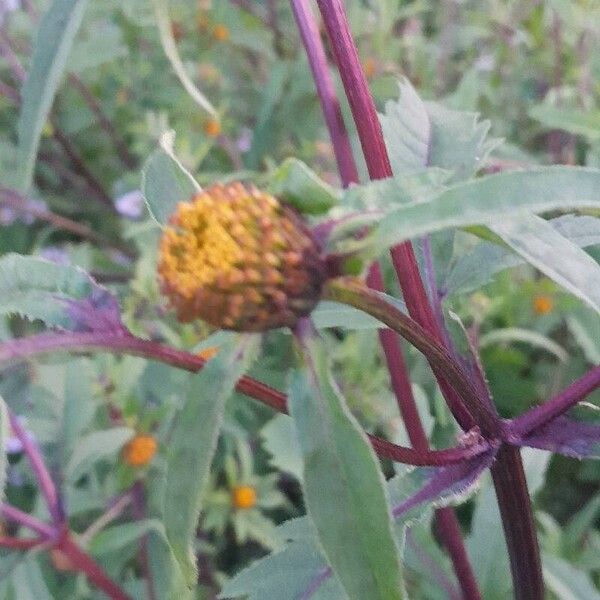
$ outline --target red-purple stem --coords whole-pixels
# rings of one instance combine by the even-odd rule
[[[520,416],[507,423],[507,432],[509,436],[514,435],[522,437],[533,430],[543,426],[569,410],[600,386],[600,366],[596,366],[566,388],[557,395],[543,404],[532,409]]]
[[[292,5],[309,60],[336,157],[341,178],[344,186],[358,181],[358,175],[346,129],[342,119],[340,107],[331,78],[325,52],[322,45],[320,35],[311,10],[306,0],[291,0]],[[392,388],[396,396],[401,414],[411,442],[415,449],[422,452],[428,452],[429,447],[426,434],[422,426],[412,391],[410,380],[397,333],[387,329],[380,329],[379,335],[390,375]],[[479,593],[460,534],[457,520],[451,508],[445,508],[436,512],[436,517],[440,531],[450,554],[466,598],[480,598]],[[384,284],[379,265],[373,264],[369,273],[368,284],[376,289],[383,291]]]
[[[8,414],[11,427],[14,433],[22,444],[25,453],[30,463],[45,500],[48,510],[55,525],[61,524],[64,520],[56,488],[50,474],[47,469],[38,447],[36,443],[22,426],[17,417],[10,410]]]
[[[0,343],[0,363],[8,363],[22,360],[28,357],[59,351],[79,352],[92,350],[109,352],[116,354],[130,354],[165,363],[175,367],[194,372],[199,371],[205,364],[205,360],[191,353],[177,349],[155,342],[144,340],[128,334],[118,334],[102,332],[84,333],[41,334]],[[378,455],[395,461],[418,466],[440,466],[456,463],[486,451],[489,447],[485,444],[423,452],[394,444],[384,439],[369,435],[369,439]],[[236,384],[237,391],[257,400],[280,412],[287,412],[287,402],[285,394],[253,378],[243,376]]]
[[[89,581],[113,600],[132,600],[131,596],[127,594],[109,577],[92,557],[80,548],[72,539],[68,529],[64,528],[61,533],[55,547],[67,556],[73,567],[73,568],[85,574]]]
[[[351,183],[358,183],[358,174],[340,105],[329,69],[326,54],[321,41],[318,26],[308,0],[291,0],[292,9],[298,26],[307,55],[325,120],[330,136],[342,184],[345,188]]]
[[[55,537],[55,529],[51,526],[28,514],[12,506],[5,504],[0,504],[0,514],[4,518],[20,524],[21,525],[40,535],[45,540],[50,540]]]
[[[540,554],[531,504],[519,449],[513,446],[503,445],[499,450],[491,470],[510,560],[510,564],[514,587],[514,600],[542,600],[544,596],[544,586],[541,568]]]

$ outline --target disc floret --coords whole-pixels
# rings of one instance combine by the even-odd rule
[[[301,316],[307,315],[318,302],[325,277],[325,262],[309,230],[295,211],[269,194],[238,182],[224,185],[216,184],[199,193],[189,202],[180,202],[161,239],[158,270],[161,288],[183,322],[201,319],[216,327],[241,331],[260,331],[283,326],[293,326]]]

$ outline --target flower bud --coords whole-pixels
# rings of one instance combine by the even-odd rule
[[[326,265],[316,242],[298,214],[290,207],[281,203],[274,197],[251,186],[247,187],[238,182],[225,185],[216,184],[195,196],[191,202],[180,203],[161,239],[158,269],[161,289],[177,312],[182,323],[201,319],[218,328],[240,331],[261,331],[284,326],[292,327],[300,317],[308,315],[320,298],[322,285],[326,277]]]

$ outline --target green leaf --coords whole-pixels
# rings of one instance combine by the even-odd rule
[[[553,355],[562,362],[568,361],[568,354],[563,347],[546,336],[536,331],[515,327],[496,329],[486,334],[482,335],[479,341],[479,347],[482,348],[489,345],[497,343],[506,343],[519,342],[526,343],[545,350]]]
[[[164,535],[164,528],[161,522],[156,519],[145,519],[139,521],[124,523],[108,527],[99,532],[91,541],[89,545],[89,550],[96,556],[120,551],[126,546],[136,541],[142,536],[151,531],[155,531]]]
[[[267,450],[271,456],[269,463],[272,467],[295,476],[300,481],[302,477],[302,461],[301,452],[295,434],[294,425],[292,420],[289,416],[282,414],[278,414],[269,421],[261,430],[261,436],[265,450]]]
[[[120,329],[121,325],[117,301],[106,289],[95,283],[87,273],[76,267],[61,265],[39,258],[14,254],[8,254],[0,258],[0,315],[18,314],[29,319],[40,319],[48,326],[79,330],[101,328],[106,330],[111,328]]]
[[[532,107],[529,111],[529,116],[538,121],[547,127],[555,129],[560,129],[578,135],[582,135],[593,141],[594,140],[600,139],[600,110],[585,112],[579,110],[571,110],[543,104]]]
[[[243,335],[234,337],[222,345],[218,354],[196,375],[191,376],[191,384],[186,402],[178,416],[173,432],[168,462],[164,504],[164,518],[167,538],[190,586],[197,580],[195,560],[192,546],[212,461],[222,423],[225,403],[233,391],[237,381],[246,370],[255,354],[258,336]]]
[[[600,600],[600,594],[587,573],[574,567],[565,561],[557,557],[548,555],[543,555],[543,566],[544,580],[549,590],[555,595],[558,600]]]
[[[267,187],[270,193],[286,201],[298,209],[302,214],[323,214],[338,203],[342,194],[322,180],[303,162],[295,158],[288,158],[273,172],[269,174]]]
[[[25,559],[17,564],[12,571],[11,576],[16,596],[19,600],[54,600],[54,597],[49,590],[41,570],[38,559],[31,553]]]
[[[183,166],[176,157],[173,151],[174,132],[167,132],[162,137],[160,143],[161,147],[152,153],[143,167],[141,188],[151,217],[160,225],[166,225],[171,214],[173,214],[179,202],[186,202],[202,189],[191,175]]]
[[[505,246],[483,241],[475,246],[471,251],[457,259],[442,287],[446,290],[448,296],[461,292],[470,292],[492,281],[495,275],[502,270],[520,265],[525,262],[523,258],[513,253]],[[579,247],[585,247],[600,244],[600,219],[588,215],[580,216],[567,214],[547,221],[557,232]]]
[[[35,41],[30,68],[21,93],[22,105],[18,123],[19,157],[21,172],[20,190],[25,191],[30,187],[41,133],[51,108],[75,36],[81,23],[87,0],[55,0],[42,19]]]
[[[491,225],[495,222],[529,214],[562,209],[566,210],[582,207],[600,208],[600,170],[596,169],[558,166],[524,171],[503,172],[452,186],[428,201],[415,197],[413,202],[396,208],[380,220],[364,241],[346,243],[347,249],[361,249],[369,256],[376,256],[402,241],[449,228],[480,224]],[[352,192],[368,194],[371,183],[367,184]]]
[[[321,301],[311,314],[311,318],[318,329],[337,327],[353,330],[366,329],[372,329],[385,327],[385,325],[373,317],[359,310],[337,302],[331,301]]]
[[[571,333],[575,338],[582,350],[588,362],[592,364],[600,364],[600,321],[593,312],[581,306],[582,309],[574,311],[566,317],[566,322]]]
[[[149,570],[152,576],[157,599],[174,600],[191,600],[195,597],[188,587],[179,563],[176,559],[171,547],[166,539],[164,532],[160,533],[152,529],[148,536],[148,544]]]
[[[76,445],[65,471],[65,477],[73,482],[98,461],[112,457],[117,454],[125,443],[134,436],[135,432],[130,427],[116,427],[111,429],[95,431],[80,439]]]
[[[385,106],[385,113],[379,116],[393,172],[397,175],[417,172],[431,166],[452,171],[454,181],[466,179],[471,176],[480,168],[490,151],[498,144],[498,140],[486,140],[490,125],[489,121],[479,122],[478,113],[451,110],[438,103],[422,101],[408,80],[399,81],[400,96],[397,102],[388,101]]]
[[[600,313],[600,267],[593,258],[555,230],[550,223],[534,215],[507,220],[490,226],[491,230],[528,262]]]
[[[431,126],[425,105],[413,87],[406,78],[399,82],[400,95],[398,101],[388,101],[385,105],[385,113],[378,115],[381,125],[392,168],[395,175],[420,171],[429,165],[429,148],[431,137]]]
[[[321,340],[314,335],[304,341],[304,356],[301,367],[294,372],[290,389],[289,404],[302,450],[304,462],[304,494],[310,517],[317,530],[320,543],[329,562],[351,600],[390,600],[404,597],[398,549],[393,537],[391,515],[384,481],[376,456],[356,420],[351,414],[333,382],[327,366],[327,352]]]

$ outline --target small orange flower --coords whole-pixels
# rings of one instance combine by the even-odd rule
[[[544,315],[549,313],[553,310],[554,306],[554,302],[553,298],[547,295],[540,294],[535,296],[533,300],[533,309],[535,314],[540,315]]]
[[[204,124],[203,128],[206,135],[213,138],[217,137],[221,132],[221,126],[219,121],[215,119],[208,119]]]
[[[229,29],[225,25],[221,24],[216,24],[213,30],[213,36],[216,40],[220,42],[224,42],[228,40],[230,35]]]
[[[125,463],[133,467],[141,467],[147,465],[153,458],[157,450],[157,441],[153,436],[146,434],[138,434],[128,442],[123,448],[122,455]]]
[[[252,508],[256,505],[257,497],[256,489],[254,487],[247,485],[238,485],[233,488],[231,494],[233,506],[237,509],[248,509]]]
[[[213,347],[208,347],[204,349],[197,352],[197,356],[204,359],[208,361],[209,360],[213,358],[218,352],[220,347],[216,346],[211,346]]]

